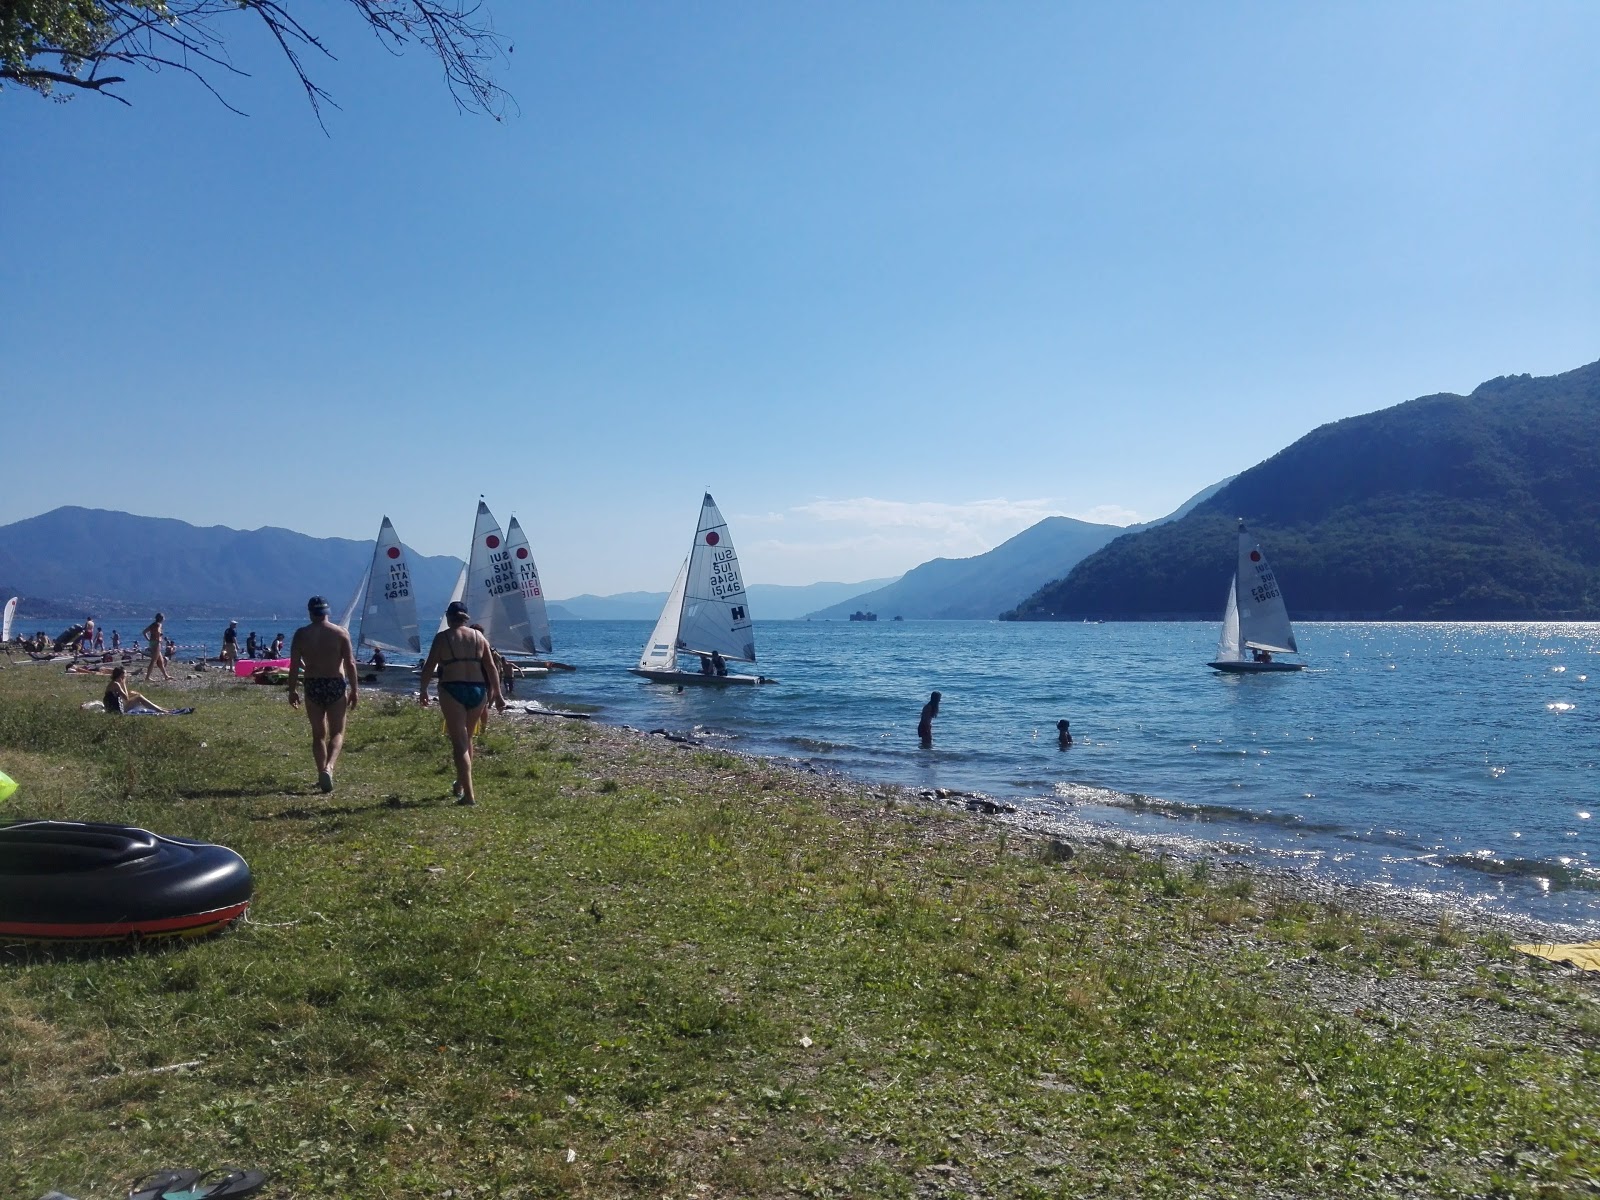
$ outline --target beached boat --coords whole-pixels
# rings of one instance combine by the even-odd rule
[[[341,622],[348,630],[359,612],[359,622],[353,638],[358,659],[363,649],[384,651],[391,654],[420,654],[420,639],[416,608],[405,550],[388,517],[384,515],[377,538],[372,561]],[[370,670],[374,664],[366,663],[363,667]]]
[[[499,525],[481,498],[476,515],[471,550],[450,599],[466,603],[472,623],[481,626],[492,648],[509,659],[528,659],[535,655],[537,650],[514,556]],[[547,672],[547,667],[518,664],[518,676],[536,676]],[[449,623],[442,615],[437,630],[442,633]]]
[[[1230,587],[1219,638],[1216,659],[1208,664],[1212,669],[1227,673],[1269,673],[1301,671],[1305,664],[1275,660],[1271,655],[1299,652],[1281,591],[1260,547],[1249,535],[1241,518],[1238,530],[1238,565]]]
[[[760,675],[679,670],[679,655],[692,655],[699,666],[712,662],[713,653],[727,660],[752,663],[756,661],[753,626],[736,554],[727,526],[710,493],[705,493],[693,545],[678,574],[657,623],[632,672],[658,683],[721,686],[776,682]]]
[[[513,515],[506,529],[506,544],[515,565],[521,590],[528,615],[530,633],[538,650],[548,655],[553,649],[551,628],[546,601],[529,541],[517,519]],[[574,671],[574,666],[547,658],[537,658],[518,665],[526,667],[542,667],[548,670]]]
[[[254,885],[247,863],[232,849],[199,841],[161,836],[140,828],[110,824],[39,820],[0,825],[0,942],[80,942],[198,936],[228,927],[246,914]]]

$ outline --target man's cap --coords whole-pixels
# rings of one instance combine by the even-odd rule
[[[470,614],[467,606],[463,601],[453,601],[447,606],[446,613],[447,616],[466,616]]]
[[[320,596],[312,596],[307,603],[307,608],[309,613],[315,615],[328,612],[330,607],[328,601]]]
[[[236,620],[231,620],[229,624],[232,626],[236,626],[239,622]]]

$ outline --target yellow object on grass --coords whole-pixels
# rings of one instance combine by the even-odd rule
[[[1587,971],[1600,971],[1600,941],[1580,944],[1520,944],[1512,947],[1521,952],[1560,963],[1567,963]]]
[[[0,772],[0,802],[4,802],[12,793],[16,791],[18,784],[3,772]]]

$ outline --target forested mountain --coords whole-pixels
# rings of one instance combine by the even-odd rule
[[[846,619],[855,610],[875,611],[881,618],[978,619],[993,620],[999,612],[1027,594],[1040,583],[1123,532],[1120,527],[1085,522],[1058,515],[1039,522],[986,553],[963,559],[938,558],[921,564],[885,587],[855,596],[811,614],[812,619]]]
[[[1294,616],[1405,619],[1600,618],[1600,362],[1552,377],[1509,376],[1483,383],[1469,396],[1433,395],[1322,427],[1240,476],[1180,521],[1117,539],[1023,602],[1008,619],[1217,617],[1234,567],[1236,518],[1244,518],[1263,544]]]
[[[332,602],[336,618],[359,584],[370,563],[374,542],[316,538],[276,527],[243,532],[220,526],[202,528],[177,520],[65,506],[0,528],[0,597],[21,594],[25,611],[75,616],[147,615],[158,609],[174,617],[301,612],[309,595],[321,593]],[[451,556],[409,557],[419,612],[428,626],[444,608],[463,562]]]
[[[1061,577],[1071,566],[1128,529],[1057,516],[1044,519],[991,550],[965,559],[934,559],[920,565],[887,586],[850,598],[810,615],[814,619],[845,619],[857,609],[876,613],[880,618],[992,620],[1050,579]],[[1192,497],[1173,514],[1151,524],[1172,520],[1190,510],[1225,484],[1215,484]]]

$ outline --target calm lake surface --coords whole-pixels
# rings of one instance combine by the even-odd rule
[[[1063,811],[1117,829],[1232,844],[1273,863],[1427,894],[1600,934],[1600,644],[1600,624],[1307,624],[1296,628],[1309,670],[1265,677],[1220,676],[1206,668],[1218,632],[1212,624],[1013,624],[962,622],[759,622],[759,670],[781,682],[760,688],[674,690],[627,675],[651,627],[649,622],[555,622],[555,656],[581,669],[518,685],[519,698],[597,707],[599,720],[649,729],[695,730],[728,748],[805,760],[867,780],[984,792],[1042,812]],[[921,705],[935,688],[944,694],[932,751],[919,748],[914,730]],[[179,643],[218,647],[223,623],[173,622]],[[298,621],[241,620],[242,631],[291,633]],[[1056,747],[1055,721],[1069,718],[1077,743],[1064,753]]]

